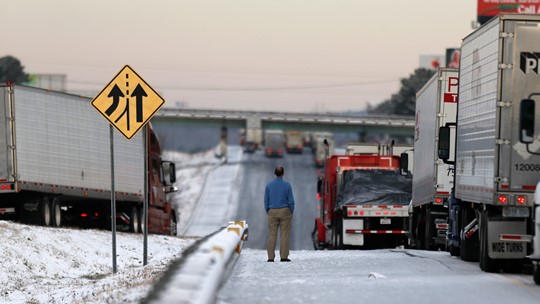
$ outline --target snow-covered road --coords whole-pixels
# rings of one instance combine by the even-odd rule
[[[391,304],[400,303],[449,303],[484,303],[488,304],[501,303],[540,303],[540,287],[535,285],[530,275],[520,274],[494,274],[482,272],[476,263],[462,261],[458,258],[452,257],[446,252],[435,252],[397,249],[375,250],[315,251],[292,251],[290,256],[292,263],[266,263],[266,250],[244,249],[234,269],[218,296],[220,304],[259,303],[385,303]]]

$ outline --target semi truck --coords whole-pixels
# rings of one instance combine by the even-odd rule
[[[301,131],[287,131],[285,132],[286,142],[286,147],[287,153],[300,153],[300,155],[303,151],[304,145],[304,139]]]
[[[324,166],[325,160],[328,155],[333,155],[335,152],[335,146],[332,133],[314,133],[313,149],[312,147],[314,156],[315,166],[321,168]],[[328,144],[325,146],[324,141],[326,140]],[[329,150],[325,151],[326,146]]]
[[[46,226],[74,225],[111,228],[111,169],[109,125],[90,104],[91,99],[74,95],[8,83],[0,84],[0,217]],[[114,133],[114,150],[115,194],[117,205],[115,224],[138,233],[143,229],[143,207],[145,187],[148,191],[148,232],[176,235],[176,213],[165,194],[175,191],[175,163],[162,160],[160,144],[150,125],[148,135],[145,139],[140,132],[128,141],[119,132]],[[145,155],[148,155],[148,177],[145,185]],[[148,142],[146,154],[144,150],[144,140]]]
[[[439,159],[436,150],[438,146],[439,127],[448,126],[455,126],[458,97],[459,70],[450,68],[439,68],[430,80],[416,93],[416,102],[414,146],[414,162],[409,164],[414,170],[412,193],[412,198],[409,211],[410,215],[410,244],[412,248],[431,250],[447,250],[448,212],[448,198],[452,189],[454,170],[453,166]],[[450,252],[456,256],[456,246],[450,244]]]
[[[283,130],[278,130],[273,129],[265,131],[265,155],[268,157],[283,157],[285,149],[285,136]]]
[[[540,159],[537,142],[534,136],[531,144],[525,144],[519,139],[522,134],[519,124],[521,100],[532,100],[540,91],[540,77],[538,73],[538,54],[540,50],[540,15],[526,15],[504,14],[496,17],[463,39],[461,47],[461,58],[458,107],[455,134],[455,148],[451,144],[453,126],[440,127],[438,154],[440,159],[455,164],[454,187],[449,199],[449,240],[459,240],[459,253],[462,259],[468,261],[479,261],[480,268],[487,272],[507,271],[512,272],[520,271],[527,255],[531,252],[530,244],[534,227],[533,215],[534,193],[537,183],[540,179]],[[539,112],[528,113],[534,116]]]
[[[252,153],[256,151],[261,144],[262,142],[262,130],[258,129],[251,129],[249,128],[245,131],[245,135],[242,140],[243,150],[243,152]]]
[[[326,158],[323,177],[318,181],[317,190],[320,198],[319,215],[316,219],[312,238],[315,249],[340,249],[346,247],[376,248],[406,245],[408,229],[408,217],[407,206],[411,198],[412,179],[410,172],[403,172],[401,168],[400,156],[376,154],[332,155]]]

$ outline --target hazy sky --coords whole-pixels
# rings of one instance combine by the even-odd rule
[[[420,54],[443,54],[447,47],[459,47],[462,39],[472,31],[471,23],[476,17],[476,0],[372,0],[146,0],[46,0],[3,1],[0,23],[4,38],[0,48],[0,56],[11,55],[19,58],[28,73],[62,73],[68,75],[68,89],[99,92],[127,63],[167,100],[166,106],[173,107],[180,101],[193,108],[292,111],[336,111],[365,109],[367,103],[378,104],[398,91],[400,79],[408,76],[417,68]]]

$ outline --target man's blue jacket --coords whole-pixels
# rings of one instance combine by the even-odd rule
[[[292,187],[288,182],[284,181],[282,177],[277,177],[275,180],[267,184],[265,191],[264,201],[264,205],[266,213],[268,213],[269,209],[280,208],[289,208],[293,213],[295,203],[292,191]]]

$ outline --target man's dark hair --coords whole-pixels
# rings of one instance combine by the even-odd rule
[[[274,172],[277,177],[282,177],[284,174],[284,168],[281,166],[277,166],[279,167],[276,167]]]

